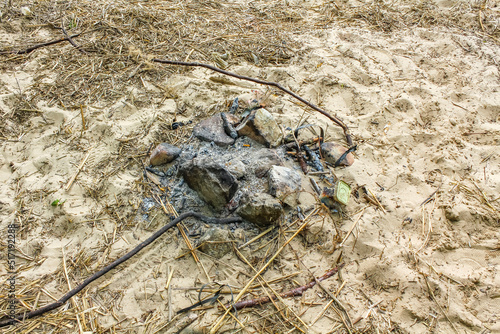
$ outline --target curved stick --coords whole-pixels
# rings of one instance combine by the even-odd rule
[[[24,50],[20,50],[16,51],[12,50],[13,51],[0,51],[0,54],[18,54],[16,55],[23,54],[27,54],[39,48],[52,45],[66,41],[72,42],[72,39],[81,35],[81,33],[80,33],[69,36],[66,33],[64,38],[59,39],[34,45]]]
[[[295,93],[275,82],[266,81],[246,76],[241,75],[218,68],[214,66],[202,63],[194,62],[184,62],[180,61],[164,60],[155,58],[151,61],[164,64],[175,65],[202,67],[233,77],[243,80],[250,81],[256,83],[275,87],[284,92],[288,94],[315,110],[327,117],[343,129],[348,145],[352,147],[352,139],[349,133],[349,129],[342,120],[335,116],[330,115],[330,114],[313,104],[307,101]]]
[[[225,224],[243,221],[240,217],[218,218],[207,217],[195,212],[186,212],[181,215],[160,229],[125,255],[116,260],[91,276],[73,289],[68,292],[56,302],[52,303],[33,311],[27,313],[19,314],[13,317],[1,320],[0,323],[0,327],[12,325],[23,320],[33,318],[55,309],[61,306],[87,286],[119,265],[132,257],[144,248],[153,242],[165,232],[187,218],[194,217],[208,223]]]

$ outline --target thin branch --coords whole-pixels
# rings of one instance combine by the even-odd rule
[[[307,290],[315,286],[319,282],[323,281],[331,277],[337,273],[345,264],[344,263],[329,271],[322,276],[304,285],[294,289],[288,291],[284,293],[278,295],[283,298],[287,298],[296,296],[300,296]],[[238,310],[249,307],[252,307],[270,302],[271,300],[268,296],[258,298],[241,301],[234,304],[232,307]],[[276,300],[278,296],[273,296],[272,299]]]
[[[159,59],[155,58],[151,61],[164,64],[175,65],[198,67],[203,67],[211,70],[217,72],[233,77],[243,80],[249,81],[260,84],[275,87],[291,96],[315,110],[327,117],[343,129],[348,145],[351,146],[353,145],[352,139],[349,133],[349,129],[342,120],[335,116],[331,115],[322,109],[304,99],[295,93],[275,82],[266,81],[246,76],[241,75],[218,68],[214,66],[202,63],[194,62],[187,62],[167,60]]]
[[[43,43],[37,44],[28,48],[24,50],[20,50],[16,51],[15,50],[7,51],[0,51],[0,54],[27,54],[39,48],[56,44],[66,41],[68,41],[73,38],[77,37],[81,35],[81,33],[77,33],[79,34],[76,34],[59,39]]]
[[[67,39],[76,49],[84,54],[87,54],[87,52],[80,47],[82,46],[77,45],[73,40],[71,36],[70,37],[64,27],[64,19],[62,19],[61,25],[61,29],[63,33]]]
[[[102,269],[88,278],[79,285],[71,290],[57,301],[33,311],[27,313],[19,314],[11,318],[4,319],[0,321],[0,327],[3,327],[15,324],[23,320],[33,318],[60,307],[61,306],[91,283],[129,259],[153,242],[169,229],[175,226],[186,218],[193,217],[197,218],[207,223],[226,224],[238,222],[242,221],[241,217],[218,218],[207,217],[195,212],[186,212],[181,215],[160,229],[129,252]]]

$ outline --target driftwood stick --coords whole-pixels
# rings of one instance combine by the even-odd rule
[[[39,48],[56,44],[66,41],[70,41],[73,38],[80,36],[81,33],[77,33],[79,34],[76,34],[59,39],[43,43],[37,44],[28,48],[24,50],[20,50],[16,51],[15,50],[7,51],[0,51],[0,54],[27,54]]]
[[[260,84],[275,87],[291,96],[327,117],[343,129],[348,145],[352,147],[352,139],[349,133],[349,130],[347,126],[342,120],[335,116],[331,115],[322,109],[311,103],[295,93],[275,82],[266,81],[255,78],[250,77],[241,75],[218,68],[214,66],[202,63],[194,62],[187,62],[167,60],[159,59],[155,58],[151,61],[164,64],[186,66],[201,67],[233,77],[243,80],[249,81]]]
[[[73,41],[72,36],[69,36],[67,32],[64,27],[64,20],[62,20],[61,29],[63,33],[72,46],[73,46],[79,51],[84,54],[86,54],[88,53],[84,50],[78,45]]]
[[[317,284],[317,282],[320,282],[329,278],[336,274],[344,265],[343,263],[337,267],[329,271],[322,276],[312,281],[307,284],[280,294],[280,297],[287,298],[296,296],[300,296],[307,290],[311,288]],[[249,307],[252,307],[270,302],[271,300],[268,296],[258,298],[241,301],[234,304],[231,308],[238,310]],[[276,296],[272,296],[273,300],[275,300],[278,298]]]
[[[240,217],[218,218],[207,217],[195,212],[186,212],[181,215],[160,229],[125,255],[116,260],[88,278],[79,285],[68,292],[56,302],[52,303],[33,311],[27,313],[19,314],[14,317],[0,320],[0,327],[3,327],[15,324],[23,320],[33,318],[60,307],[61,306],[91,283],[107,273],[132,257],[144,248],[153,242],[168,230],[187,218],[194,217],[208,223],[226,224],[230,223],[239,222],[242,220]]]

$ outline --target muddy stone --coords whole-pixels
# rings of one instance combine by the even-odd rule
[[[269,147],[275,147],[279,146],[282,140],[282,132],[275,119],[270,112],[262,108],[254,111],[236,128],[239,136],[246,136],[260,143]]]
[[[258,158],[255,162],[256,167],[255,170],[255,175],[258,177],[262,177],[266,175],[273,165],[282,166],[283,162],[274,149],[260,149],[256,154]]]
[[[152,166],[156,166],[168,163],[174,160],[179,156],[182,151],[181,149],[173,145],[166,143],[160,143],[152,152],[150,158],[150,163]]]
[[[301,182],[302,178],[300,173],[292,169],[286,167],[278,166],[272,166],[269,172],[268,178],[270,190],[271,194],[283,202],[290,206],[296,206],[298,197],[298,192],[301,188]]]
[[[197,192],[201,199],[210,204],[217,209],[222,209],[231,199],[237,190],[238,188],[238,184],[234,176],[223,166],[214,162],[208,157],[203,158],[195,158],[189,163],[181,167],[181,172],[185,180],[189,187]]]
[[[247,172],[246,169],[245,164],[241,161],[237,159],[234,159],[225,164],[226,168],[230,171],[230,173],[238,179],[240,179],[244,178]]]
[[[321,144],[321,148],[324,159],[330,164],[334,165],[339,158],[347,151],[347,148],[341,145],[335,143],[329,142],[325,142]],[[354,162],[354,157],[352,153],[348,153],[344,159],[340,162],[339,166],[351,166]]]
[[[239,208],[237,212],[241,217],[261,227],[265,227],[271,224],[275,224],[282,213],[282,207],[279,201],[267,193],[258,193],[256,194],[245,194],[241,200],[242,205]]]
[[[201,251],[215,258],[219,259],[232,250],[232,245],[231,241],[233,240],[230,232],[229,231],[217,228],[209,228],[205,233],[199,242],[201,246]]]
[[[224,127],[222,118],[220,113],[201,121],[193,129],[193,135],[199,139],[204,141],[213,142],[217,145],[222,147],[232,145],[236,141],[225,133]],[[239,121],[238,117],[231,114],[225,114],[229,122],[234,125]]]

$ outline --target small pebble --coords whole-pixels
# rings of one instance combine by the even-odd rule
[[[165,143],[160,143],[152,152],[150,158],[150,163],[152,166],[156,166],[168,163],[174,160],[179,156],[182,151],[181,149],[173,145]]]
[[[321,146],[322,153],[325,160],[330,164],[334,165],[337,160],[347,151],[347,148],[341,145],[335,143],[329,142],[324,142]],[[351,166],[354,162],[354,157],[352,153],[348,153],[344,159],[340,162],[339,166]]]

